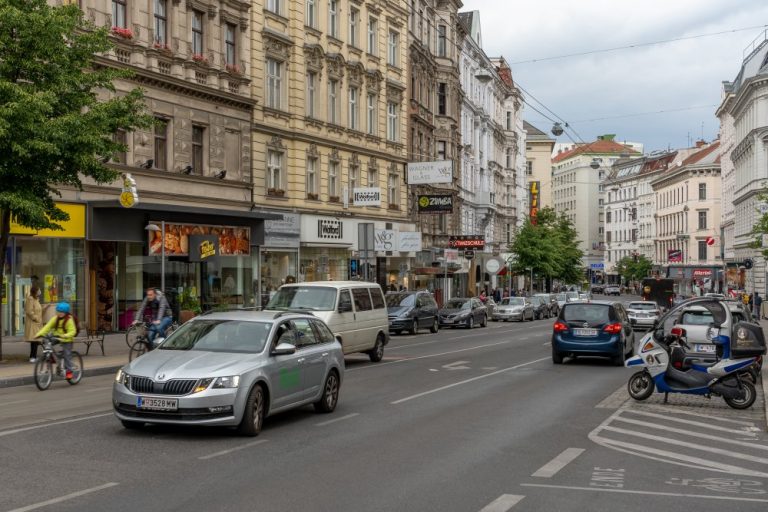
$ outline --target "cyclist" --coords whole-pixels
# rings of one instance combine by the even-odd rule
[[[66,379],[70,379],[73,377],[72,368],[72,350],[73,340],[77,333],[77,324],[71,313],[70,305],[66,302],[59,302],[56,307],[56,315],[37,333],[36,337],[40,337],[52,332],[58,339],[61,343],[66,372]]]
[[[171,308],[163,293],[159,289],[151,288],[146,289],[146,295],[138,311],[134,321],[135,324],[140,324],[144,317],[145,312],[149,312],[152,318],[150,327],[147,334],[147,338],[151,346],[154,347],[154,341],[157,336],[164,336],[166,331],[171,325],[173,321]]]

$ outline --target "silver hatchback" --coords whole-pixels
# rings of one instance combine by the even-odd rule
[[[154,350],[133,361],[118,371],[113,388],[113,402],[115,413],[126,428],[137,429],[148,423],[235,426],[244,435],[258,435],[265,417],[276,413],[312,403],[318,412],[332,412],[336,407],[345,366],[341,345],[323,321],[309,314],[242,311],[212,314],[198,317],[186,323]]]

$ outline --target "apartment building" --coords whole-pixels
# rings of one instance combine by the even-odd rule
[[[525,173],[528,181],[539,183],[540,191],[540,204],[541,208],[554,207],[552,196],[552,155],[555,144],[555,140],[549,137],[546,133],[526,121],[524,124],[525,136]]]

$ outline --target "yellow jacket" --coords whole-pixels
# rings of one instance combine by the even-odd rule
[[[72,342],[74,337],[77,335],[77,331],[76,324],[73,317],[69,316],[65,322],[61,325],[57,326],[57,323],[61,323],[58,316],[54,316],[36,335],[37,338],[45,335],[52,331],[55,336],[60,339],[62,343]]]

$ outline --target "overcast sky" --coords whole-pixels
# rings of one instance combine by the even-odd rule
[[[464,0],[464,10],[479,10],[484,49],[489,56],[503,55],[512,65],[514,80],[572,125],[587,142],[604,133],[616,133],[618,139],[645,143],[646,150],[686,147],[689,135],[695,140],[703,133],[706,140],[716,138],[719,125],[714,113],[721,96],[721,81],[735,79],[742,61],[744,48],[765,30],[757,29],[620,51],[532,63],[514,63],[520,61],[743,28],[768,24],[768,0],[558,0],[538,1],[502,0]],[[706,106],[695,110],[586,122],[591,119],[687,107]],[[552,123],[526,106],[525,119],[547,132]],[[571,141],[564,135],[559,140],[566,143]]]

